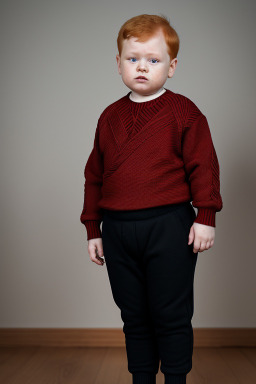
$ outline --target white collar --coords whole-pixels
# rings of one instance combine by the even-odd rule
[[[138,103],[152,100],[158,97],[163,94],[166,90],[165,88],[161,88],[161,90],[157,92],[152,95],[151,95],[146,96],[136,95],[135,99],[132,95],[132,92],[129,96],[130,100],[132,100],[134,102],[138,102]]]

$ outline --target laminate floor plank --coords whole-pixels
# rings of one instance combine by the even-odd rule
[[[132,384],[132,375],[129,373],[125,347],[32,347],[0,347],[0,384]],[[239,347],[235,348],[229,347],[218,348],[196,347],[193,353],[193,367],[187,377],[187,384],[256,384],[256,348]],[[164,384],[164,376],[160,370],[159,364],[159,372],[157,376],[157,384]]]

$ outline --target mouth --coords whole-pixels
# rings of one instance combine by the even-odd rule
[[[148,80],[146,77],[142,76],[138,76],[138,77],[135,78],[137,79],[141,79]]]

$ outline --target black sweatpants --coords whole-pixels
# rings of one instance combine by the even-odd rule
[[[193,253],[193,243],[188,246],[188,235],[196,214],[190,202],[187,202],[137,210],[124,211],[103,210],[102,237],[104,256],[114,301],[120,310],[123,323],[129,372],[133,375],[133,384],[155,384],[160,361],[166,384],[186,384],[186,375],[192,368],[193,340],[193,330],[191,322],[194,311],[194,276],[198,253]]]

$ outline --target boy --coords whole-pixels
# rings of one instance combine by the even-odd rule
[[[130,92],[104,109],[99,118],[96,130],[93,149],[85,167],[84,204],[80,219],[86,227],[90,260],[102,266],[105,260],[114,300],[120,309],[123,322],[129,371],[132,375],[134,384],[155,384],[160,361],[166,384],[186,384],[186,375],[192,369],[193,333],[191,322],[194,309],[193,282],[198,253],[211,248],[215,237],[215,214],[222,209],[223,205],[220,193],[219,166],[206,117],[190,99],[163,87],[167,79],[173,77],[177,64],[177,55],[179,48],[179,37],[165,16],[143,14],[129,19],[120,29],[117,41],[119,53],[116,57],[119,73]],[[197,216],[190,202],[199,210]],[[100,226],[102,220],[102,233]]]

